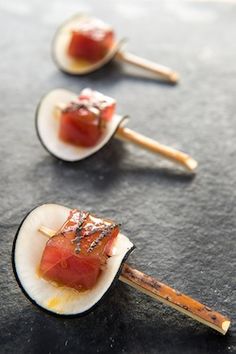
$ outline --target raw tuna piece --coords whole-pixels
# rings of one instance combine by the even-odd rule
[[[68,55],[76,59],[84,59],[91,62],[95,62],[100,60],[104,58],[104,57],[112,46],[114,41],[114,33],[111,27],[99,20],[93,19],[87,19],[86,21],[82,21],[78,27],[78,29],[73,30],[70,43],[68,49]]]
[[[62,286],[67,286],[79,290],[84,290],[92,288],[95,284],[101,271],[106,262],[108,256],[112,254],[113,243],[119,232],[118,226],[110,221],[103,220],[83,212],[74,209],[69,215],[68,219],[55,236],[49,239],[44,250],[40,264],[40,274],[47,280],[53,281]]]
[[[76,103],[72,102],[69,107],[62,111],[60,119],[59,138],[66,142],[71,143],[75,145],[87,147],[94,146],[98,141],[102,134],[100,113],[98,109],[93,109],[80,103],[81,102]]]
[[[60,119],[59,138],[66,142],[76,145],[86,147],[94,146],[99,140],[103,132],[103,128],[107,121],[111,120],[115,112],[116,104],[115,100],[96,91],[92,91],[91,89],[84,89],[78,98],[75,102],[71,102],[69,106],[62,111]]]

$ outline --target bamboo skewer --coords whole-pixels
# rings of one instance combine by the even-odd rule
[[[230,324],[229,318],[215,311],[195,300],[177,291],[165,284],[131,267],[126,263],[124,263],[119,279],[123,282],[153,298],[173,308],[182,313],[207,326],[225,335],[229,328]],[[42,225],[38,230],[47,237],[53,237],[57,232]]]
[[[116,133],[116,137],[120,139],[125,141],[130,142],[152,152],[159,154],[168,159],[172,161],[181,165],[191,172],[195,170],[198,164],[196,160],[184,153],[162,144],[156,141],[141,134],[131,130],[131,129],[120,126]]]
[[[172,83],[177,83],[179,79],[179,75],[171,69],[167,67],[150,61],[146,59],[141,58],[133,54],[122,51],[118,51],[116,55],[115,54],[115,59],[116,59],[123,62],[134,65],[140,68],[144,69],[153,73],[163,78],[167,81],[169,81]]]
[[[204,305],[188,296],[181,293],[153,278],[137,270],[132,268],[128,264],[125,263],[120,276],[120,280],[129,285],[140,291],[169,306],[201,323],[210,327],[225,335],[230,325],[230,321],[228,318]]]

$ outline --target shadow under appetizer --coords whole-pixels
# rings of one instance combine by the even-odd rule
[[[36,116],[36,128],[38,136],[42,144],[50,154],[64,161],[68,161],[72,162],[79,161],[95,153],[103,147],[114,136],[119,139],[132,143],[145,149],[158,154],[180,165],[190,172],[196,171],[197,163],[192,157],[184,153],[162,144],[130,129],[125,127],[127,117],[116,114],[116,104],[115,100],[96,91],[89,89],[82,90],[79,96],[70,91],[62,89],[57,89],[48,93],[41,101],[37,109]]]
[[[231,321],[226,317],[193,299],[177,291],[165,284],[131,267],[125,262],[129,255],[134,249],[133,243],[124,235],[120,231],[120,225],[114,221],[95,216],[88,212],[53,204],[44,204],[29,212],[23,220],[16,234],[13,246],[12,257],[14,272],[19,285],[27,297],[36,305],[45,310],[57,315],[72,316],[80,316],[85,314],[98,304],[117,278],[142,292],[164,303],[223,334],[227,332]]]
[[[115,33],[111,26],[96,18],[86,16],[77,14],[68,20],[57,30],[52,46],[52,52],[53,58],[57,66],[64,72],[75,75],[81,75],[90,73],[100,68],[113,59],[133,65],[146,70],[156,75],[156,77],[175,84],[179,78],[178,74],[171,69],[162,65],[157,64],[145,59],[136,56],[121,49],[124,40],[117,41],[115,37]]]

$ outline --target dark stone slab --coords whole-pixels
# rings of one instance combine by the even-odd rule
[[[0,267],[1,294],[0,325],[0,353],[7,353],[145,353],[232,353],[236,352],[235,331],[235,273],[236,259],[235,238],[236,226],[235,187],[236,181],[235,102],[236,4],[228,2],[166,1],[99,1],[79,2],[23,0],[0,3],[1,12],[0,109],[1,114],[0,197],[1,248]],[[33,307],[22,294],[14,279],[11,266],[11,246],[18,224],[29,209],[44,202],[53,202],[93,210],[123,223],[123,232],[130,236],[138,248],[130,258],[130,263],[231,317],[233,321],[229,334],[224,337],[160,304],[121,283],[114,288],[105,302],[85,318],[70,320],[52,318]],[[78,164],[66,164],[56,161],[44,151],[37,139],[34,127],[34,111],[40,97],[52,88],[63,87],[77,91],[88,85],[117,98],[119,112],[131,115],[129,126],[162,142],[189,152],[199,161],[200,166],[196,178],[190,178],[169,163],[138,149],[114,140],[94,157]],[[58,71],[50,59],[50,42],[57,25],[74,12],[79,10],[92,12],[113,24],[121,35],[130,36],[129,50],[175,68],[182,74],[181,84],[175,87],[133,75],[128,67],[112,64],[100,71],[83,78],[70,77]]]

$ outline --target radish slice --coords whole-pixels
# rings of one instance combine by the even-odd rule
[[[104,296],[118,277],[122,264],[134,248],[134,246],[127,237],[119,232],[114,245],[115,254],[110,257],[95,286],[91,289],[83,292],[79,292],[71,288],[65,287],[60,287],[45,280],[39,276],[38,269],[44,248],[48,239],[37,230],[43,225],[51,229],[58,230],[67,218],[70,209],[56,204],[45,204],[36,208],[27,215],[22,222],[16,234],[13,246],[12,256],[13,268],[18,284],[26,296],[36,305],[43,309],[55,314],[70,316],[81,316],[92,309]]]
[[[126,117],[118,115],[114,115],[110,121],[106,123],[106,127],[101,137],[96,145],[91,147],[80,147],[61,141],[58,136],[59,128],[59,120],[55,116],[55,110],[57,106],[61,104],[68,105],[71,101],[76,100],[78,95],[70,91],[62,89],[57,89],[50,92],[43,98],[38,106],[36,113],[36,129],[39,139],[46,150],[52,155],[64,161],[76,162],[82,160],[95,153],[108,143],[115,133],[118,128],[125,119]]]
[[[67,54],[67,50],[71,39],[71,32],[78,27],[79,23],[89,18],[90,17],[81,14],[77,14],[69,19],[64,23],[60,26],[55,35],[52,45],[52,56],[55,63],[59,69],[67,73],[75,75],[82,75],[87,74],[96,70],[103,66],[107,63],[112,60],[120,48],[123,42],[123,40],[114,43],[112,47],[102,60],[92,63],[83,59],[75,59],[71,57]]]

